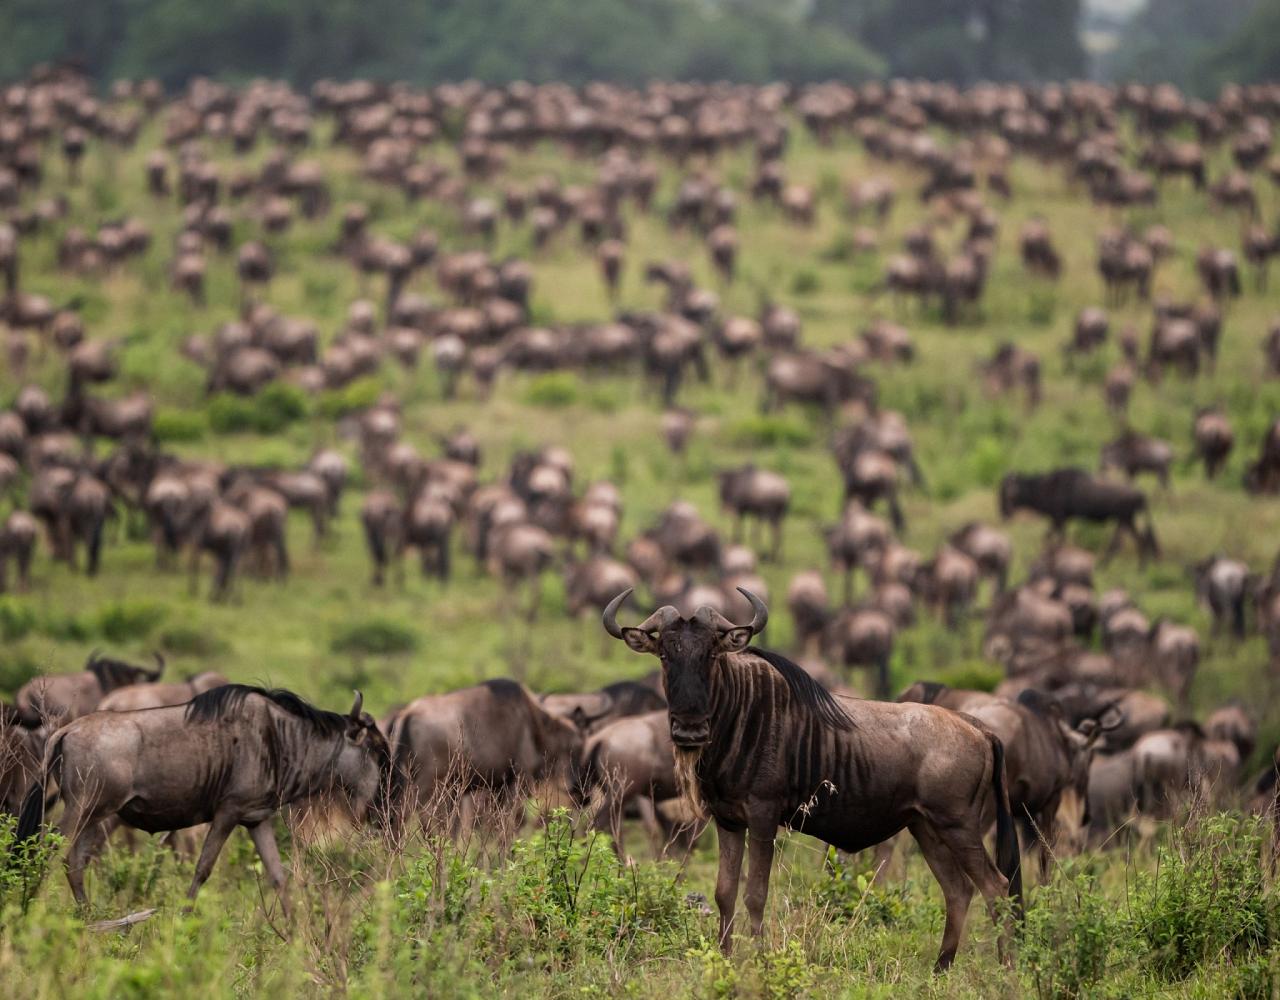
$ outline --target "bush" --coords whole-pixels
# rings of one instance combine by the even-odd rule
[[[811,269],[805,268],[796,272],[791,280],[790,290],[793,295],[800,296],[810,295],[821,289],[821,280],[817,272]]]
[[[561,408],[573,405],[578,401],[581,387],[577,376],[570,372],[552,372],[538,376],[531,381],[524,394],[524,401],[529,405],[547,408]]]
[[[147,638],[164,618],[168,610],[163,605],[147,602],[126,603],[122,602],[104,607],[97,615],[96,630],[101,637],[114,644],[121,644]]]
[[[850,921],[865,921],[889,927],[901,924],[911,915],[910,883],[878,884],[872,881],[872,872],[858,869],[849,861],[842,861],[833,848],[829,849],[827,862],[833,876],[818,888],[818,902],[832,913],[835,918]]]
[[[54,612],[44,617],[40,624],[40,631],[51,638],[66,642],[87,642],[95,636],[95,624],[89,620],[73,613]]]
[[[12,695],[25,684],[40,673],[40,666],[30,655],[22,651],[10,648],[0,652],[0,690]]]
[[[386,655],[407,654],[417,649],[419,644],[418,634],[414,630],[397,622],[383,619],[373,619],[368,621],[341,627],[331,641],[330,648],[335,653],[355,655]]]
[[[1061,862],[1053,882],[1038,889],[1026,916],[1018,956],[1020,966],[1031,975],[1036,995],[1040,1000],[1083,997],[1106,975],[1111,949],[1126,939],[1122,916],[1101,892],[1094,877],[1079,869],[1076,858]]]
[[[228,654],[231,650],[231,644],[221,637],[186,625],[176,625],[164,630],[158,638],[158,643],[162,651],[171,655],[207,658]]]
[[[12,642],[20,640],[30,633],[35,626],[36,620],[34,612],[11,598],[0,598],[0,640],[7,642]]]
[[[1004,678],[1004,672],[1000,666],[979,661],[960,663],[938,673],[938,680],[955,689],[992,692]]]
[[[814,434],[810,426],[795,417],[776,415],[756,415],[737,421],[728,427],[727,435],[730,442],[739,447],[771,447],[780,446],[805,447],[813,442]]]
[[[155,414],[153,421],[153,434],[157,443],[172,443],[200,441],[204,438],[208,429],[208,421],[202,413],[190,411],[170,410],[161,410]]]
[[[1154,871],[1139,873],[1131,900],[1132,936],[1148,950],[1143,964],[1163,980],[1176,981],[1192,976],[1203,964],[1224,960],[1242,964],[1263,951],[1270,942],[1271,928],[1280,914],[1274,889],[1264,876],[1263,856],[1269,843],[1263,822],[1256,817],[1222,814],[1172,830],[1170,846],[1160,849]]]
[[[251,432],[266,434],[276,433],[307,414],[308,410],[306,397],[298,387],[275,381],[254,397],[246,398],[224,393],[215,396],[208,406],[208,424],[215,432],[221,434]]]
[[[320,397],[317,407],[319,415],[332,420],[369,408],[377,401],[381,390],[377,380],[373,378],[362,378],[341,389],[325,393]]]
[[[59,854],[64,842],[59,834],[51,833],[15,846],[14,837],[17,826],[17,816],[0,814],[0,858],[6,859],[0,866],[0,913],[15,902],[24,912],[34,893],[43,880],[53,859]]]

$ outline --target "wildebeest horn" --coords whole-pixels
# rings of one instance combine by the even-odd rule
[[[692,620],[710,627],[721,633],[729,632],[737,626],[712,607],[705,605],[695,611]]]
[[[602,615],[602,623],[607,633],[614,638],[621,639],[623,635],[622,628],[617,624],[616,617],[617,611],[622,604],[632,593],[635,588],[628,588],[613,598],[605,608]]]
[[[737,587],[738,592],[746,598],[753,608],[753,617],[749,625],[753,635],[761,632],[767,624],[769,612],[763,601],[751,592],[741,587]]]
[[[154,651],[153,656],[157,664],[156,670],[150,674],[151,678],[153,682],[158,681],[163,674],[166,666],[166,662],[163,656],[159,651]]]
[[[679,613],[675,607],[668,605],[658,609],[636,627],[641,631],[651,633],[660,632],[672,622],[680,617]]]
[[[350,715],[351,718],[358,721],[361,717],[363,708],[363,696],[361,691],[354,691],[355,699]]]
[[[1123,710],[1117,704],[1111,703],[1101,714],[1098,720],[1100,729],[1104,732],[1114,731],[1124,724],[1126,718]]]

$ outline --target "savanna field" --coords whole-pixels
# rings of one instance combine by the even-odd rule
[[[111,113],[138,115],[137,141],[122,144],[91,134],[73,175],[55,129],[38,143],[45,175],[0,212],[22,213],[53,197],[66,206],[17,238],[21,289],[79,314],[88,340],[110,342],[118,369],[93,395],[151,394],[153,447],[186,460],[299,470],[323,447],[347,456],[351,479],[330,531],[318,542],[303,511],[288,514],[288,579],[265,579],[246,558],[225,600],[211,600],[211,558],[205,555],[193,590],[183,556],[160,568],[145,512],[115,504],[96,577],[55,560],[42,530],[28,587],[0,596],[0,695],[8,702],[36,674],[78,671],[94,648],[139,664],[161,651],[169,679],[214,670],[237,682],[287,688],[320,706],[345,712],[356,688],[375,717],[414,698],[511,676],[540,693],[588,692],[655,667],[604,635],[597,607],[568,616],[563,540],[539,581],[537,618],[527,580],[512,593],[470,553],[461,522],[452,535],[452,578],[424,577],[414,552],[376,588],[360,516],[363,498],[386,483],[360,459],[359,419],[381,399],[399,402],[401,439],[429,459],[441,455],[440,436],[466,426],[480,443],[479,483],[503,481],[516,454],[557,446],[572,455],[574,494],[603,479],[619,488],[623,509],[615,557],[675,500],[687,501],[728,541],[735,524],[720,502],[717,473],[749,463],[784,476],[791,489],[780,560],[758,562],[773,614],[759,645],[797,656],[786,594],[796,572],[819,569],[837,605],[843,578],[832,566],[822,530],[840,519],[844,485],[830,447],[833,432],[866,416],[856,401],[830,412],[798,402],[762,413],[764,346],[733,362],[716,351],[711,330],[718,318],[759,316],[766,301],[795,309],[806,349],[849,344],[877,319],[904,324],[915,347],[911,362],[862,359],[857,370],[877,384],[878,406],[904,416],[924,484],[900,476],[905,545],[929,559],[955,530],[975,520],[1001,528],[1012,540],[1011,584],[1021,583],[1045,544],[1045,522],[1025,512],[1002,522],[996,492],[1005,473],[1097,466],[1099,449],[1127,427],[1172,443],[1169,486],[1143,475],[1161,558],[1141,565],[1131,541],[1093,573],[1096,594],[1123,587],[1147,617],[1193,626],[1202,646],[1187,705],[1172,717],[1202,719],[1234,697],[1257,722],[1256,748],[1210,802],[1178,802],[1173,821],[1139,816],[1114,838],[1062,856],[1047,884],[1027,862],[1027,916],[1009,965],[997,960],[994,928],[977,902],[956,965],[942,977],[931,972],[943,920],[942,895],[913,844],[872,884],[870,855],[838,859],[814,839],[781,832],[762,942],[740,939],[731,959],[717,949],[715,831],[704,832],[689,857],[657,858],[638,824],[628,823],[628,864],[561,792],[542,790],[509,852],[479,829],[456,840],[411,834],[393,849],[372,832],[341,825],[323,835],[278,823],[294,914],[284,919],[247,835],[234,833],[192,911],[183,909],[193,862],[146,835],[114,840],[90,870],[88,907],[73,904],[55,842],[0,871],[0,978],[7,996],[694,996],[1271,997],[1280,986],[1280,891],[1274,886],[1272,820],[1250,810],[1252,786],[1280,743],[1277,677],[1251,602],[1245,638],[1217,632],[1195,589],[1194,564],[1219,553],[1266,577],[1280,548],[1280,506],[1243,483],[1280,411],[1280,380],[1269,377],[1263,344],[1280,308],[1240,253],[1247,218],[1176,175],[1160,181],[1155,204],[1097,205],[1066,155],[999,149],[986,125],[957,131],[926,119],[918,131],[976,166],[978,199],[999,219],[983,294],[948,324],[936,299],[921,304],[886,288],[885,269],[911,231],[928,223],[943,259],[960,252],[971,222],[963,197],[919,198],[930,172],[909,159],[873,156],[850,125],[821,143],[790,101],[772,116],[787,127],[784,180],[814,193],[812,225],[751,194],[758,163],[752,139],[681,161],[641,142],[635,156],[658,169],[650,210],[623,199],[624,261],[615,298],[573,220],[536,245],[531,222],[500,211],[508,188],[593,189],[606,145],[488,140],[501,161],[488,177],[463,169],[466,107],[436,108],[434,135],[414,141],[412,156],[442,177],[421,198],[370,176],[330,110],[310,108],[307,143],[287,153],[321,169],[331,207],[310,219],[296,209],[281,231],[264,229],[262,191],[232,198],[226,184],[236,174],[259,176],[279,147],[263,117],[245,151],[208,124],[189,141],[218,171],[232,225],[229,250],[207,243],[204,304],[175,287],[170,275],[185,213],[177,192],[150,192],[145,164],[160,149],[175,188],[181,149],[164,141],[172,103],[149,112],[135,95],[102,98]],[[533,279],[523,326],[561,329],[667,307],[666,289],[643,278],[649,262],[686,262],[694,285],[719,298],[704,333],[709,377],[687,372],[675,401],[697,417],[685,453],[673,454],[664,439],[661,389],[634,360],[612,371],[500,369],[487,398],[465,369],[451,399],[426,339],[416,368],[382,350],[372,371],[337,387],[300,386],[290,371],[252,395],[205,391],[209,373],[183,344],[241,317],[236,247],[260,239],[274,261],[272,280],[248,289],[253,300],[317,325],[322,353],[343,332],[353,302],[370,300],[384,335],[387,277],[363,273],[335,248],[345,205],[367,205],[369,233],[406,244],[424,228],[438,236],[437,260],[466,249],[529,262]],[[1237,253],[1243,294],[1225,301],[1219,358],[1195,376],[1137,377],[1125,416],[1108,410],[1103,380],[1121,359],[1120,332],[1134,326],[1145,358],[1153,305],[1135,295],[1111,304],[1097,266],[1099,235],[1117,225],[1139,234],[1163,224],[1173,247],[1154,267],[1152,298],[1206,302],[1195,259],[1205,245]],[[993,585],[984,579],[974,604],[950,624],[924,604],[894,638],[889,680],[895,693],[918,679],[990,691],[1006,677],[983,644]],[[668,224],[682,181],[698,172],[735,193],[738,252],[733,280],[717,275],[699,227]],[[0,363],[0,410],[33,384],[59,403],[67,390],[67,357],[47,332],[25,331]],[[115,265],[76,270],[58,263],[65,235],[128,217],[150,229],[149,247]],[[1006,342],[1039,356],[1043,400],[992,391],[977,367]],[[1221,406],[1236,434],[1224,471],[1210,482],[1193,452],[1192,423],[1203,406]],[[1018,247],[1024,224],[1043,218],[1062,261],[1058,279],[1028,273]],[[1063,353],[1080,310],[1106,305],[1111,335],[1095,353],[1069,360]],[[886,218],[848,212],[847,188],[875,177],[897,192]],[[1247,175],[1268,231],[1280,217],[1280,186],[1262,168]],[[1210,182],[1232,172],[1237,120],[1204,150]],[[413,268],[401,292],[453,305],[430,262]],[[1127,168],[1152,139],[1124,107],[1115,119]],[[489,198],[499,210],[492,239],[464,224],[465,206]],[[0,514],[26,506],[32,471],[25,466],[0,498]],[[1072,524],[1069,541],[1101,555],[1111,528]],[[838,678],[869,698],[872,674],[829,664]],[[124,931],[88,926],[154,907],[157,913]],[[1009,198],[984,184],[997,164],[1007,163]],[[1190,120],[1174,122],[1167,137],[1194,141]],[[1,818],[0,846],[12,839],[13,819]],[[855,600],[871,587],[860,570]]]

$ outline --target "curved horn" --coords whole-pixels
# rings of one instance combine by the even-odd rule
[[[607,633],[618,640],[623,637],[622,628],[617,624],[616,617],[617,611],[625,600],[632,594],[634,588],[628,588],[613,598],[602,612],[602,623]]]
[[[360,720],[363,708],[363,696],[361,691],[354,691],[355,699],[350,715],[353,720]]]
[[[153,682],[158,681],[163,674],[166,666],[166,662],[163,656],[158,650],[152,654],[157,664],[156,670],[150,675]]]
[[[641,631],[651,633],[660,632],[681,616],[675,607],[667,605],[658,609],[636,627]]]
[[[762,600],[751,592],[739,586],[737,590],[746,598],[753,608],[753,617],[749,625],[753,635],[761,632],[767,624],[769,614],[768,609]]]
[[[696,610],[691,620],[712,628],[721,633],[725,633],[737,627],[717,610],[707,605],[704,605]]]
[[[1117,703],[1113,702],[1098,716],[1099,727],[1101,731],[1106,732],[1114,731],[1124,724],[1126,720],[1125,712],[1121,709]]]

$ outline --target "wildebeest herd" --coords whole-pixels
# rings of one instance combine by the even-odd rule
[[[892,877],[892,836],[908,829],[946,898],[939,970],[952,963],[975,888],[1000,924],[998,897],[1021,894],[1020,848],[1038,851],[1042,878],[1061,853],[1113,845],[1195,805],[1274,807],[1275,766],[1251,773],[1267,706],[1195,697],[1208,646],[1264,639],[1273,668],[1280,663],[1280,563],[1170,537],[1155,524],[1186,488],[1239,489],[1258,512],[1280,488],[1280,414],[1261,425],[1238,393],[1194,393],[1247,341],[1250,372],[1280,375],[1280,320],[1255,331],[1236,318],[1263,295],[1280,234],[1266,219],[1280,167],[1271,151],[1280,87],[1226,88],[1215,102],[1189,100],[1170,87],[869,85],[437,86],[322,81],[306,92],[262,80],[239,89],[202,79],[169,97],[153,82],[119,83],[103,96],[75,72],[47,67],[5,89],[0,115],[0,319],[6,363],[0,419],[0,586],[17,608],[80,569],[101,579],[150,541],[159,589],[183,566],[197,594],[201,559],[212,558],[211,601],[234,608],[275,587],[306,588],[289,523],[305,517],[311,566],[357,536],[367,556],[367,605],[404,590],[410,549],[438,598],[472,570],[496,596],[497,615],[535,634],[558,606],[662,664],[638,680],[604,651],[601,690],[532,692],[526,663],[509,665],[518,677],[414,697],[383,715],[325,712],[287,690],[237,684],[210,670],[165,683],[163,656],[150,668],[93,653],[79,674],[50,667],[1,706],[0,804],[26,842],[51,821],[70,839],[66,872],[81,903],[86,867],[118,827],[153,832],[202,828],[193,897],[235,826],[245,827],[284,901],[275,816],[335,811],[392,839],[489,823],[515,836],[534,793],[573,804],[626,854],[626,819],[637,817],[658,851],[690,847],[712,822],[719,847],[720,944],[729,948],[744,854],[750,931],[761,933],[777,828],[788,826],[850,853],[877,846],[878,878]],[[633,383],[653,421],[663,482],[704,483],[721,521],[682,495],[641,496],[623,472],[585,476],[573,430],[535,445],[495,433],[515,392]],[[970,444],[916,445],[970,409],[1000,406],[1005,440],[1048,408],[1070,425],[1077,394],[1107,411],[1114,432],[1069,453],[983,475],[984,507],[950,506],[930,464]],[[1013,270],[1043,297],[1072,280],[1097,283],[1053,356],[999,330],[980,348],[1007,218],[1020,219]],[[805,284],[752,265],[760,219],[792,247],[857,273],[866,315],[841,317],[840,336],[813,338]],[[269,406],[309,411],[313,431],[292,462],[258,460],[252,446],[186,447],[173,411],[261,413]],[[128,335],[131,322],[54,288],[114,289],[129,279],[167,284],[185,324],[158,337]],[[960,638],[1000,673],[979,691],[919,680],[893,699],[894,675],[944,676],[949,665],[904,658],[901,645],[923,629]],[[1127,541],[1141,567],[1186,555],[1174,585],[1209,614],[1212,637],[1166,613],[1167,595],[1097,584]],[[749,398],[757,435],[824,436],[830,455],[814,476],[783,447],[726,448],[722,396]],[[1099,221],[1092,260],[1019,190],[1026,170],[1060,179],[1063,197]],[[1193,199],[1239,218],[1240,252],[1157,220],[1163,198]],[[978,386],[948,413],[904,392],[934,337],[947,353],[946,387]],[[794,148],[859,149],[859,176],[814,179],[795,165]],[[90,152],[112,187],[136,189],[144,209],[123,214],[88,196]],[[771,578],[790,614],[787,656],[752,644],[767,625]],[[585,262],[597,317],[543,278]],[[277,290],[317,268],[353,297]],[[1045,520],[1044,544],[1019,554],[1019,511]],[[279,307],[316,296],[340,322]],[[1237,438],[1257,450],[1227,486]],[[801,242],[825,226],[839,234],[829,249]],[[568,168],[530,170],[550,148]],[[1150,421],[1150,401],[1186,419]],[[1113,532],[1098,558],[1090,527]],[[921,520],[937,546],[915,550]],[[655,232],[672,253],[647,253]]]

